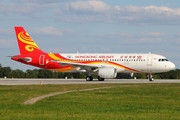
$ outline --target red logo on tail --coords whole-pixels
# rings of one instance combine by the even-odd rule
[[[32,53],[36,52],[34,53],[41,52],[42,52],[40,49],[30,36],[24,29],[23,27],[15,27],[16,35],[19,47],[20,53],[22,54],[26,54],[30,53],[34,52]]]

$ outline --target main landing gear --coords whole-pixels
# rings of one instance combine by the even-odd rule
[[[93,81],[93,77],[91,76],[87,76],[86,79],[86,81]],[[98,76],[98,81],[104,81],[104,78],[102,78]]]
[[[104,81],[104,78],[102,78],[98,76],[98,81]]]
[[[149,73],[148,77],[149,81],[152,81],[150,82],[154,81],[154,79],[151,73],[150,75]]]
[[[92,81],[93,79],[93,77],[91,76],[87,76],[86,79],[86,81]]]

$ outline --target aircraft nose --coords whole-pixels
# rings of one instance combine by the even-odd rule
[[[172,70],[175,68],[175,64],[171,62],[169,66],[169,69]]]

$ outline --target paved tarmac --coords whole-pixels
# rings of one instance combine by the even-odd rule
[[[96,80],[92,81],[87,81],[84,79],[0,79],[0,85],[25,85],[42,84],[98,84],[115,83],[121,84],[130,83],[134,84],[137,83],[180,83],[180,80],[169,80],[171,79],[163,80],[161,79],[155,80],[152,82],[151,82],[147,79],[107,79],[104,81],[100,81]]]

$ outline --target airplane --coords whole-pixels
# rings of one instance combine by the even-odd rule
[[[14,26],[15,30],[17,41],[19,48],[20,54],[12,56],[11,57],[12,60],[26,64],[44,69],[55,71],[64,72],[83,72],[87,73],[86,81],[92,81],[93,79],[92,75],[95,74],[98,76],[98,80],[100,81],[104,81],[106,79],[112,79],[116,78],[118,72],[119,73],[128,73],[132,75],[134,74],[132,73],[144,73],[148,74],[148,78],[150,82],[154,80],[152,74],[155,73],[167,72],[172,70],[175,68],[175,64],[171,62],[165,57],[161,55],[148,53],[119,53],[121,54],[115,53],[100,53],[102,54],[94,53],[86,53],[88,54],[82,53],[47,53],[43,51],[42,51],[22,26]]]

